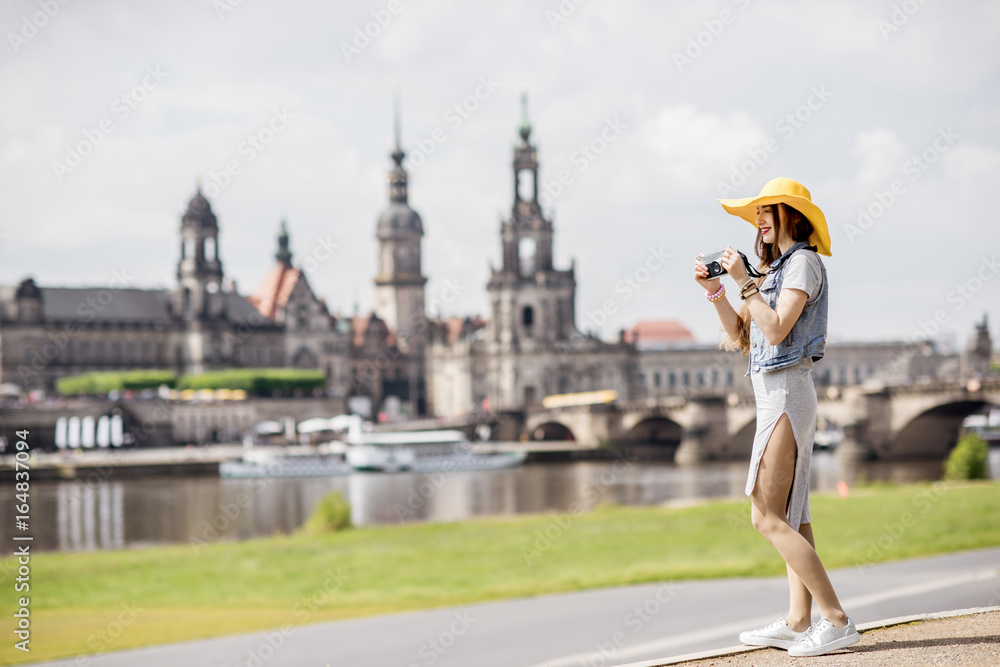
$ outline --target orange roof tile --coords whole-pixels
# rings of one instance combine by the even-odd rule
[[[268,273],[254,294],[247,298],[263,316],[274,319],[277,309],[286,306],[300,274],[298,270],[287,266],[279,262]]]

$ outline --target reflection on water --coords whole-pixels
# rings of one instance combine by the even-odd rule
[[[376,474],[372,473],[323,478],[239,480],[201,477],[103,481],[99,483],[56,482],[31,485],[31,531],[34,549],[70,551],[130,548],[169,543],[197,545],[222,540],[238,540],[291,532],[303,523],[316,503],[331,490],[340,490],[350,502],[355,525],[387,524],[416,521],[451,521],[477,516],[588,509],[604,501],[625,505],[646,505],[705,498],[742,497],[747,471],[746,462],[712,463],[681,467],[666,463],[644,463],[621,461],[531,464],[509,469],[477,472]],[[941,462],[869,462],[844,465],[828,452],[817,452],[813,457],[812,488],[817,491],[835,491],[840,479],[852,484],[877,481],[908,482],[940,479]],[[13,516],[13,492],[0,496],[0,514]],[[11,525],[0,521],[0,544],[10,553]],[[1000,448],[990,452],[991,477],[1000,479]]]

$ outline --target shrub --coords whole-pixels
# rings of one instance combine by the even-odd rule
[[[351,527],[351,508],[350,504],[339,491],[332,491],[319,502],[309,518],[302,527],[303,531],[310,534],[333,532]]]
[[[265,368],[261,369],[233,369],[185,375],[178,381],[178,389],[242,389],[256,395],[267,396],[276,393],[289,394],[298,389],[307,390],[322,388],[325,384],[325,373],[320,370],[281,368]]]
[[[968,433],[960,439],[956,446],[949,455],[945,464],[945,480],[959,480],[982,479],[987,478],[988,445],[977,433]]]
[[[56,384],[57,391],[63,395],[95,395],[106,394],[113,390],[138,390],[156,388],[162,385],[172,387],[176,384],[177,376],[173,371],[167,370],[150,369],[119,372],[97,372],[81,374],[60,378]]]

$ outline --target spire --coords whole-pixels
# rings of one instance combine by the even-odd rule
[[[393,77],[392,81],[393,85],[394,138],[395,142],[394,149],[391,155],[395,165],[388,178],[390,185],[390,202],[407,203],[408,198],[407,185],[407,174],[402,165],[405,155],[401,147],[401,123],[399,85],[398,77]]]
[[[521,123],[519,127],[519,134],[526,145],[529,140],[532,128],[528,117],[527,104],[527,85],[523,82],[520,86],[522,113]]]
[[[275,256],[278,262],[288,268],[292,268],[292,255],[289,249],[289,237],[286,220],[282,218],[278,238],[278,250]]]

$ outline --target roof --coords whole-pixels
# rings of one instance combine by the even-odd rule
[[[300,275],[299,270],[288,266],[283,263],[279,262],[270,270],[254,294],[247,299],[260,313],[266,317],[274,319],[278,309],[286,306]]]
[[[483,328],[487,325],[487,321],[479,316],[462,318],[464,317],[453,316],[448,318],[444,322],[446,334],[446,343],[450,345],[460,338],[468,335]]]
[[[207,228],[217,228],[217,219],[208,201],[203,195],[199,188],[188,204],[188,208],[182,218],[182,226],[191,226]]]
[[[690,330],[678,321],[670,320],[660,320],[658,321],[641,321],[635,324],[632,328],[625,331],[625,342],[633,343],[638,347],[646,349],[652,349],[686,345],[696,342]]]
[[[169,307],[171,292],[167,290],[89,288],[48,288],[40,287],[42,303],[42,317],[47,321],[148,322],[168,322],[171,318]]]
[[[367,316],[359,315],[353,316],[349,318],[352,334],[352,343],[353,347],[358,348],[363,347],[366,334],[371,326],[375,328],[371,331],[377,334],[379,329],[386,331],[386,345],[392,345],[394,341],[394,335],[380,318],[374,312]]]
[[[423,236],[422,221],[420,215],[404,202],[391,202],[387,208],[380,216],[377,228],[377,235],[379,239],[403,236]]]

